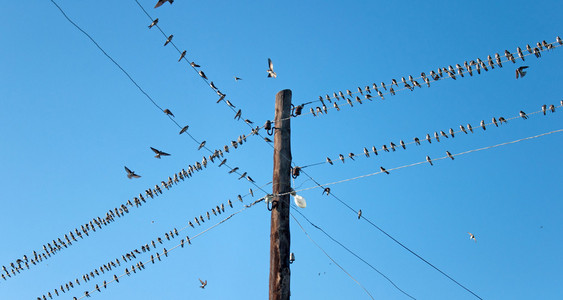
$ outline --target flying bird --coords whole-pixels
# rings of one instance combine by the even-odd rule
[[[201,282],[200,288],[204,289],[205,288],[207,284],[207,280],[203,281],[200,279],[199,278],[200,284]]]
[[[159,0],[156,4],[154,8],[157,8],[164,4],[164,3],[169,2],[170,2],[171,5],[174,1],[175,0]]]
[[[268,60],[268,71],[267,69],[268,76],[266,77],[271,78],[269,77],[277,78],[277,74],[274,71],[273,67],[273,63],[269,57]]]
[[[527,71],[523,71],[529,67],[527,66],[522,66],[516,69],[516,79],[521,78],[523,78],[527,73]]]
[[[476,239],[474,235],[475,234],[473,234],[469,232],[468,233],[470,237],[470,239],[474,240],[476,243]]]
[[[234,76],[235,81],[237,81],[242,80],[242,78]]]
[[[125,166],[124,167],[127,173],[127,177],[130,179],[135,178],[139,178],[142,176],[135,174],[135,172],[130,170],[130,169]]]
[[[158,24],[159,20],[157,17],[148,27],[149,29]]]
[[[171,155],[167,153],[159,150],[152,147],[149,148],[156,154],[155,157],[156,158],[160,159],[162,155],[163,156],[169,156]]]

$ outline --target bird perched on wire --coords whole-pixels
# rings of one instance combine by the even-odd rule
[[[426,156],[427,163],[428,161],[432,167],[433,165],[431,158],[428,156]]]
[[[206,142],[207,141],[202,141],[198,147],[198,151],[199,150],[205,146]]]
[[[157,17],[148,27],[149,29],[158,24],[159,20]]]
[[[200,279],[199,278],[200,284],[201,282],[200,288],[204,289],[205,288],[207,284],[207,280],[203,281]]]
[[[179,62],[184,58],[187,52],[185,49],[181,54],[181,55],[178,61]]]
[[[526,113],[522,111],[520,111],[520,116],[524,119],[528,119],[528,117]]]
[[[170,116],[175,117],[173,113],[168,109],[166,109],[163,111],[166,115]]]
[[[529,67],[527,66],[522,66],[516,69],[516,79],[521,78],[523,78],[527,73],[527,71],[523,71]]]
[[[163,5],[164,3],[169,2],[171,4],[175,1],[173,0],[159,0],[156,4],[154,8],[157,8]]]
[[[381,172],[383,172],[387,174],[391,174],[385,169],[386,168],[380,167]]]
[[[362,215],[362,211],[361,208],[358,212],[358,219],[360,219]]]
[[[170,35],[167,39],[164,45],[165,46],[171,42],[173,38],[173,35]]]
[[[160,159],[162,155],[163,156],[169,156],[171,155],[167,153],[159,150],[152,147],[149,148],[156,154],[155,157],[156,158]]]
[[[135,174],[135,172],[130,170],[130,169],[125,166],[124,167],[127,173],[127,177],[130,179],[135,178],[139,178],[142,176]]]
[[[183,127],[179,133],[180,135],[188,130],[189,126],[190,125],[187,125]]]
[[[269,57],[268,60],[268,71],[267,69],[268,76],[266,77],[271,78],[269,77],[277,78],[277,74],[274,71],[273,67],[273,63]]]
[[[454,158],[452,154],[448,151],[446,151],[447,156],[453,160],[454,160]]]

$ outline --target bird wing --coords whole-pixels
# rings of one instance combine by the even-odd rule
[[[156,4],[154,8],[158,8],[159,7],[163,4],[164,4],[164,1],[160,0],[156,3]]]
[[[159,151],[160,155],[166,156],[170,156],[171,155],[165,152]]]
[[[124,167],[125,169],[128,174],[132,174],[133,173],[130,169],[125,166]]]
[[[152,147],[149,148],[156,154],[161,154],[161,152],[159,150]]]
[[[269,57],[268,59],[268,64],[269,70],[273,71],[273,63]]]
[[[203,282],[200,278],[199,280],[202,285],[206,284],[204,282],[204,280]]]

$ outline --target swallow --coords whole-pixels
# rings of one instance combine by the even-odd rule
[[[231,200],[230,199],[228,200],[228,204],[232,209],[233,207]]]
[[[456,68],[458,72],[458,74],[462,77],[464,77],[463,72],[464,69],[463,68],[460,64],[456,64]]]
[[[520,78],[518,77],[522,78],[528,73],[525,71],[523,71],[529,67],[527,66],[520,66],[520,67],[516,69],[516,79]]]
[[[393,85],[397,85],[395,86],[399,87],[397,82],[396,79],[392,79],[391,86]]]
[[[378,156],[378,154],[377,150],[375,146],[372,146],[372,150],[376,156],[377,154]]]
[[[432,167],[433,165],[431,158],[428,156],[426,156],[427,163],[428,161]]]
[[[255,181],[249,176],[245,177],[248,178],[246,179],[252,183],[255,183]]]
[[[440,142],[439,136],[437,132],[436,133],[435,131],[434,136],[438,143],[439,142]]]
[[[370,156],[368,149],[364,147],[363,150],[366,157],[369,158]]]
[[[420,145],[420,141],[419,138],[415,137],[414,140],[414,142],[417,144],[415,145]]]
[[[345,163],[344,158],[345,157],[341,154],[339,154],[339,159],[344,163]]]
[[[426,134],[426,139],[430,144],[431,142],[431,138],[429,134]]]
[[[113,279],[114,277],[114,282],[115,280],[118,284],[119,282],[119,281],[118,277],[114,274]]]
[[[380,167],[381,172],[383,172],[387,174],[391,174],[385,169],[386,168]]]
[[[502,122],[507,123],[507,120],[503,117],[499,117],[498,121],[499,121],[500,124],[504,123]]]
[[[126,167],[124,167],[127,173],[127,177],[130,179],[135,178],[139,178],[142,176],[135,174],[135,172],[130,170],[130,169],[125,166]]]
[[[445,138],[449,138],[447,134],[443,131],[441,129],[440,133],[442,137],[443,135]]]
[[[198,147],[198,150],[202,149],[205,145],[206,143],[206,141],[202,141]]]
[[[556,38],[556,42],[560,44],[561,45],[563,45],[563,43],[562,39],[558,36]]]
[[[476,239],[474,235],[475,234],[473,234],[469,232],[468,233],[470,237],[470,239],[474,240],[476,243]]]
[[[236,106],[235,106],[228,100],[225,101],[227,105],[233,108],[236,108]]]
[[[201,66],[195,63],[196,62],[191,62],[190,65],[195,68],[199,68]],[[205,76],[204,78],[206,78]],[[201,74],[200,75],[201,77]]]
[[[361,208],[358,212],[358,219],[360,219],[362,215],[362,211]]]
[[[497,53],[495,53],[495,57],[497,65],[500,67],[502,67],[502,63],[500,55]]]
[[[473,129],[471,125],[470,125],[468,122],[467,127],[471,132],[472,133],[473,133]]]
[[[386,145],[383,145],[382,148],[384,151],[389,152],[389,151]]]
[[[200,279],[199,278],[200,284],[201,282],[200,288],[204,289],[205,288],[207,284],[207,280],[203,281]]]
[[[187,52],[185,49],[181,54],[181,55],[178,61],[179,62],[184,58]]]
[[[334,107],[334,109],[335,107],[337,111],[340,111],[340,109],[337,103],[335,102],[333,103]]]
[[[525,61],[524,55],[521,48],[519,47],[517,47],[517,52],[520,59],[521,57],[522,61]]]
[[[156,154],[155,157],[156,158],[160,159],[162,155],[163,156],[169,156],[171,155],[167,153],[159,150],[152,147],[149,148]]]
[[[395,91],[392,86],[391,86],[389,90],[390,94],[392,95],[396,95]]]
[[[354,156],[356,156],[351,152],[350,154],[349,152],[349,157],[353,160],[354,160]]]
[[[514,64],[515,62],[515,60],[513,55],[507,50],[505,50],[505,56],[507,59],[508,60],[513,62]]]
[[[400,140],[400,144],[403,149],[406,149],[406,146],[404,141],[402,140]]]
[[[170,116],[175,117],[173,113],[168,109],[166,109],[163,111],[166,115]]]
[[[247,172],[245,172],[238,178],[239,180],[246,177],[247,176]]]
[[[326,162],[330,164],[330,165],[334,165],[333,164],[332,160],[328,157],[326,157]]]
[[[484,129],[482,130],[486,130],[486,126],[484,120],[481,120],[480,124],[480,128],[481,127]]]
[[[149,29],[158,24],[159,20],[157,17],[148,27]]]
[[[381,82],[381,86],[382,86],[384,90],[387,90],[386,86],[384,82]],[[374,89],[377,90],[378,90],[376,86],[374,84]]]
[[[449,132],[452,138],[454,138],[455,137],[455,133],[453,129],[451,128],[450,127]]]
[[[446,151],[447,156],[453,160],[454,160],[454,158],[452,154],[448,151]]]
[[[549,109],[553,114],[555,111],[555,107],[552,103],[549,107]]]
[[[533,49],[533,52],[537,58],[540,58],[541,57],[541,53],[539,49],[537,47]]]
[[[346,98],[348,104],[352,107],[353,107],[353,105],[352,101],[348,98]],[[311,110],[312,112],[312,107]],[[314,116],[314,113],[313,114]]]
[[[528,117],[525,112],[521,111],[520,112],[520,116],[524,119],[528,119]]]
[[[210,85],[210,87],[215,90],[219,90],[217,88],[211,80]]]
[[[228,172],[230,174],[235,172],[239,170],[239,167],[236,167],[232,169]]]
[[[187,125],[185,126],[181,129],[179,133],[180,135],[188,130],[189,126],[190,125]]]
[[[382,92],[380,91],[378,91],[378,96],[380,96],[383,101],[384,99],[384,97]]]
[[[208,79],[203,71],[199,70],[201,71],[198,72],[200,76],[206,80],[208,80]]]
[[[436,81],[439,80],[439,76],[435,73],[436,72],[432,70],[431,72],[430,70],[430,74],[432,78]]]
[[[497,127],[498,127],[498,125],[497,121],[495,117],[493,117],[492,120],[493,124]]]
[[[239,109],[235,115],[234,119],[236,119],[240,120],[242,113],[241,109]]]
[[[464,126],[463,125],[459,125],[460,128],[462,132],[465,132],[463,133],[467,134],[467,132]]]
[[[219,167],[220,167],[226,163],[227,159],[223,159],[218,166]]]
[[[242,78],[234,76],[235,81],[237,81],[242,80]]]
[[[167,39],[164,45],[165,46],[171,42],[173,38],[173,35],[170,35]]]
[[[156,4],[154,8],[157,8],[164,4],[164,3],[169,2],[171,4],[175,1],[173,0],[159,0]]]
[[[396,146],[393,142],[392,142],[390,142],[390,146],[392,150],[393,151],[397,151],[395,150]]]
[[[277,74],[274,71],[273,67],[273,63],[269,57],[268,59],[268,69],[267,71],[268,75],[267,77],[269,78],[274,77],[272,78],[277,78]]]

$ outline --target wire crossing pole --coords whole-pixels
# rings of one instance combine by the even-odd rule
[[[273,195],[283,194],[285,195],[273,199],[271,219],[270,252],[269,300],[288,300],[290,297],[290,270],[289,266],[290,244],[290,230],[289,223],[290,195],[288,194],[291,190],[290,172],[291,166],[290,119],[292,91],[288,89],[278,92],[276,96],[275,115],[274,156],[273,183]]]

